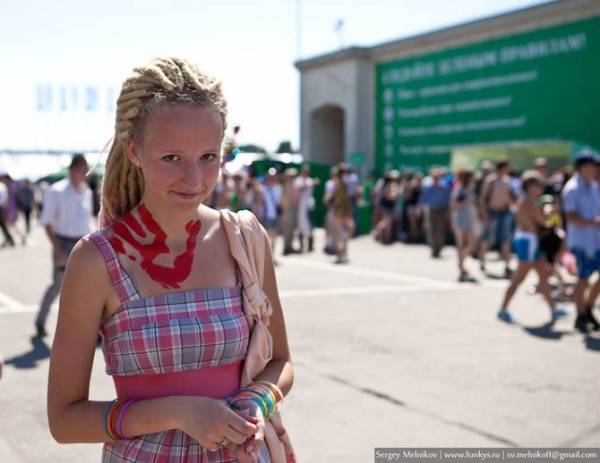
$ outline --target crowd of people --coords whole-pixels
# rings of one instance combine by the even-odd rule
[[[460,169],[453,173],[444,168],[434,168],[424,177],[418,173],[391,171],[375,183],[370,196],[372,201],[375,239],[387,245],[395,241],[416,242],[423,237],[430,247],[432,258],[439,258],[444,245],[452,241],[456,244],[459,282],[477,282],[470,269],[469,258],[477,258],[482,275],[490,277],[486,267],[486,258],[490,250],[497,249],[504,264],[503,277],[511,280],[497,315],[499,319],[514,324],[515,318],[508,309],[510,301],[530,270],[535,270],[540,278],[536,290],[543,295],[550,308],[551,321],[569,314],[564,308],[557,306],[557,299],[565,297],[574,299],[577,310],[575,328],[583,333],[600,329],[600,324],[593,314],[592,308],[600,291],[600,279],[589,289],[588,282],[592,274],[600,268],[600,199],[598,185],[600,178],[599,159],[592,151],[584,150],[577,155],[574,166],[565,166],[553,172],[549,171],[547,159],[535,158],[532,168],[518,175],[507,158],[498,159],[494,164],[488,161],[482,162],[478,173],[470,169]],[[577,277],[575,286],[571,291],[565,283],[565,273]],[[516,271],[512,268],[511,259],[515,253],[518,261]],[[557,290],[552,295],[550,279],[555,279]]]
[[[16,247],[19,237],[22,244],[26,244],[27,238],[31,230],[31,224],[32,214],[39,213],[42,202],[42,192],[44,187],[33,183],[27,179],[20,181],[15,181],[9,174],[0,175],[0,232],[2,233],[3,241],[0,245],[2,247]],[[18,218],[22,213],[24,226],[21,226]]]
[[[574,298],[577,308],[576,328],[583,332],[600,328],[591,309],[600,290],[600,281],[587,291],[587,282],[591,274],[600,267],[600,225],[590,223],[600,219],[600,202],[595,181],[588,185],[588,178],[597,178],[597,161],[593,152],[581,152],[575,163],[550,172],[545,158],[536,158],[531,169],[519,176],[507,158],[481,162],[478,170],[462,169],[453,172],[441,167],[432,168],[426,176],[418,172],[390,170],[381,178],[361,183],[358,174],[344,162],[334,166],[324,184],[322,200],[324,209],[325,253],[334,256],[337,264],[349,263],[348,242],[359,233],[359,207],[370,202],[373,237],[382,244],[427,242],[433,258],[439,258],[445,245],[454,244],[457,252],[458,282],[477,283],[481,277],[474,276],[473,261],[478,260],[482,277],[504,277],[511,281],[497,317],[512,324],[516,320],[508,308],[513,295],[530,270],[535,270],[541,279],[536,289],[542,294],[550,307],[553,320],[568,314],[555,304],[558,298]],[[309,164],[299,168],[291,167],[281,170],[271,166],[264,176],[257,177],[245,170],[230,174],[224,167],[207,205],[215,209],[251,210],[268,232],[273,253],[279,235],[283,241],[283,255],[314,252],[314,233],[316,209],[315,188],[322,181],[311,173]],[[29,231],[32,213],[42,217],[42,195],[47,189],[27,181],[17,182],[4,175],[0,182],[0,227],[4,237],[3,246],[15,246],[17,234],[24,244]],[[37,322],[38,334],[45,334],[45,315],[61,281],[55,279],[44,299]],[[497,251],[505,267],[501,276],[487,272],[487,257],[491,249]],[[565,273],[578,277],[574,289],[565,283]],[[25,227],[18,227],[18,213],[23,213]],[[515,255],[519,263],[514,269],[511,261]],[[90,213],[96,214],[98,208],[94,205]]]
[[[315,202],[314,188],[321,183],[319,178],[311,176],[309,165],[303,165],[300,170],[292,167],[279,172],[275,167],[271,167],[261,181],[256,177],[250,176],[244,171],[229,175],[224,169],[208,205],[216,209],[227,208],[234,210],[247,209],[252,211],[259,219],[271,237],[271,243],[274,248],[277,236],[281,235],[283,239],[283,255],[314,251]],[[360,189],[358,175],[344,162],[332,168],[330,178],[325,182],[323,201],[327,211],[325,219],[326,240],[325,253],[337,256],[335,263],[348,263],[348,241],[357,232],[356,211]]]

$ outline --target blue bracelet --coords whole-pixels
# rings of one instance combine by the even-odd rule
[[[104,424],[104,429],[106,434],[111,440],[115,440],[113,436],[110,433],[108,429],[108,424],[107,420],[109,412],[112,407],[117,400],[115,399],[114,399],[105,407],[103,420]]]

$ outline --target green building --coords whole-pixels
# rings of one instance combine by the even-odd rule
[[[600,2],[593,0],[559,0],[521,10],[368,48],[355,47],[295,63],[301,74],[301,149],[306,159],[331,164],[344,160],[350,162],[355,153],[364,153],[363,174],[372,169],[380,173],[391,168],[426,169],[429,165],[475,166],[480,159],[507,154],[525,168],[533,156],[543,155],[558,163],[565,163],[573,151],[582,146],[600,147]]]

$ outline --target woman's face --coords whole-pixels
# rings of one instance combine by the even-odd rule
[[[141,142],[136,145],[131,139],[128,143],[128,154],[131,161],[142,170],[144,181],[144,200],[171,208],[196,208],[209,197],[217,182],[221,161],[221,145],[223,134],[223,123],[219,113],[209,108],[179,105],[170,107],[155,109],[148,115]]]

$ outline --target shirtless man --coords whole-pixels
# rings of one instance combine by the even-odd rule
[[[514,238],[513,245],[519,261],[518,266],[506,291],[501,308],[497,315],[499,319],[508,323],[514,323],[515,319],[508,310],[509,303],[518,288],[532,269],[536,270],[539,276],[539,290],[548,304],[551,311],[551,317],[553,321],[568,314],[564,309],[555,308],[555,303],[551,296],[548,281],[551,271],[545,258],[540,252],[538,234],[538,228],[544,226],[545,220],[538,203],[539,196],[543,193],[544,185],[544,178],[538,171],[528,170],[522,176],[522,181],[524,196],[519,202],[516,215],[517,225],[517,230]]]
[[[485,272],[485,256],[489,248],[498,242],[500,246],[501,256],[505,263],[505,277],[508,278],[512,275],[509,265],[511,252],[512,216],[511,208],[517,199],[516,195],[511,187],[510,173],[510,165],[508,159],[502,158],[496,162],[496,172],[488,176],[482,188],[479,200],[480,206],[480,214],[485,230],[480,247],[480,269]]]

